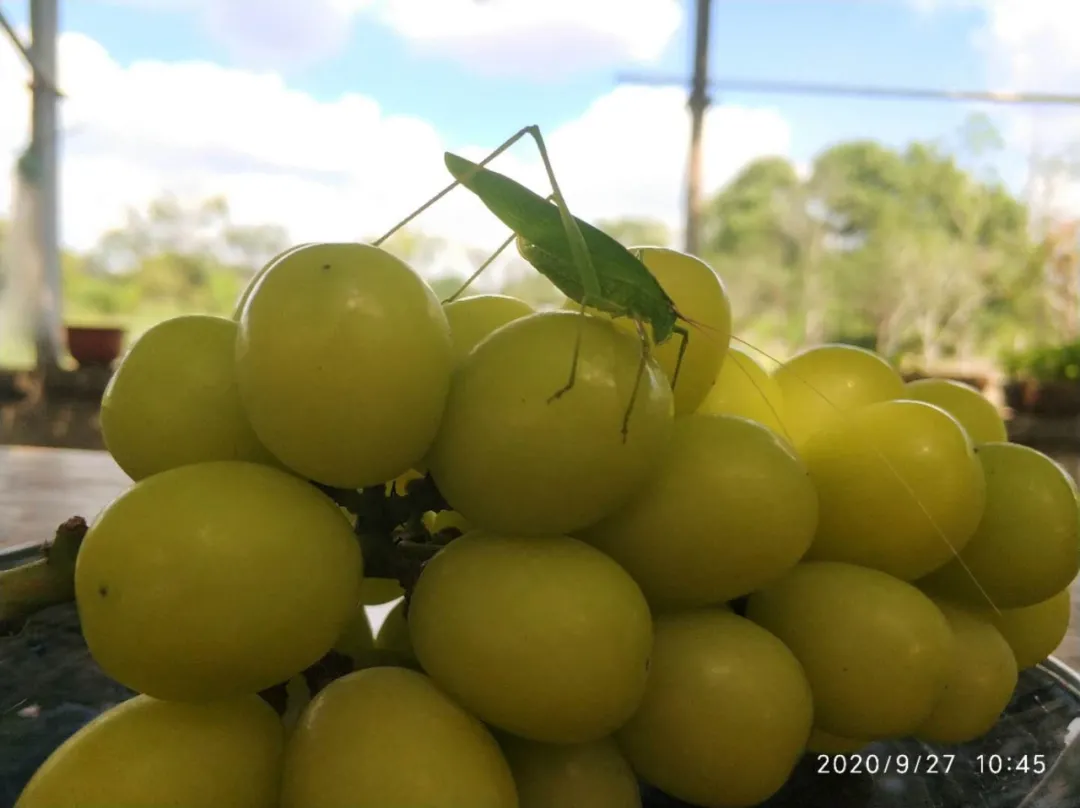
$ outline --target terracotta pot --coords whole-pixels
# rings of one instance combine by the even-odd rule
[[[1025,412],[1025,397],[1027,385],[1023,382],[1014,380],[1006,383],[1003,387],[1004,400],[1007,407],[1015,412]]]
[[[69,352],[81,367],[102,366],[109,367],[122,353],[125,332],[123,328],[69,326],[65,329]]]
[[[1080,383],[1071,381],[1048,381],[1042,382],[1031,380],[1011,382],[1005,386],[1005,395],[1008,406],[1016,412],[1047,417],[1071,417],[1080,415]]]

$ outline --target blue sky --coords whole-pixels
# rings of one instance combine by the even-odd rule
[[[990,87],[986,58],[973,43],[984,21],[984,13],[973,7],[922,12],[902,0],[875,2],[852,0],[715,0],[710,67],[713,76],[858,84],[986,89]],[[647,68],[604,66],[561,78],[489,76],[455,63],[452,59],[419,53],[372,18],[357,19],[346,47],[317,64],[294,67],[286,62],[280,67],[291,85],[327,100],[346,92],[360,92],[377,100],[387,112],[416,115],[432,122],[453,142],[492,142],[492,138],[534,121],[548,129],[579,116],[594,98],[612,88],[620,73],[648,72],[676,76],[688,72],[692,39],[685,29],[675,36],[659,62]],[[828,143],[852,137],[873,137],[890,143],[946,135],[962,121],[968,106],[928,102],[868,101],[742,93],[719,94],[718,102],[775,107],[792,123],[795,155],[803,160]],[[202,60],[244,66],[227,45],[206,34],[197,17],[181,9],[169,11],[120,4],[73,2],[63,9],[62,27],[94,37],[122,64],[149,59],[172,61]]]
[[[450,8],[421,0],[308,0],[309,5],[253,0],[70,0],[62,3],[62,30],[81,35],[79,52],[124,93],[155,92],[133,77],[150,73],[147,63],[160,61],[177,78],[192,62],[209,64],[225,82],[273,77],[280,94],[300,97],[342,120],[342,97],[358,97],[371,104],[379,126],[397,120],[418,121],[448,149],[489,148],[526,123],[539,123],[546,132],[574,131],[562,139],[592,143],[577,149],[584,169],[611,138],[648,143],[651,151],[619,153],[635,172],[658,157],[659,150],[672,151],[664,170],[671,175],[665,198],[676,199],[684,140],[672,133],[656,134],[660,115],[643,94],[638,116],[629,89],[616,87],[620,73],[686,74],[689,68],[691,8],[688,0],[622,0],[627,16],[653,14],[642,25],[608,38],[593,14],[592,27],[573,18],[573,4],[562,3],[564,14],[517,31],[507,50],[498,51],[499,32],[440,37],[441,19],[426,27],[408,14]],[[1046,78],[1046,71],[1030,70],[1033,38],[1019,39],[1001,33],[1015,0],[936,0],[929,12],[914,0],[715,0],[710,68],[714,76],[877,85],[986,89],[1026,78],[1013,66],[1027,64],[1027,76]],[[733,112],[712,125],[748,130],[711,133],[744,143],[730,150],[753,159],[757,125],[763,127],[761,151],[781,151],[803,164],[826,145],[845,139],[874,138],[893,144],[952,136],[972,107],[960,104],[724,93],[717,97],[719,109]],[[170,83],[175,102],[188,105],[188,117],[201,115],[195,94],[212,92],[212,84],[201,84],[186,97],[179,78]],[[308,137],[312,151],[320,151],[320,118],[305,133],[303,117],[292,121],[294,145]],[[667,36],[651,36],[642,26],[662,27],[674,2],[683,4],[682,23]],[[621,117],[602,117],[596,109],[614,96],[621,98]],[[18,24],[25,24],[25,3],[4,4]],[[178,140],[174,127],[145,137]],[[161,166],[143,166],[147,187]],[[665,116],[682,105],[668,94]],[[578,6],[599,6],[612,0],[578,0]],[[84,107],[83,129],[98,126]],[[224,145],[247,148],[239,133]],[[1019,151],[1007,163],[1015,177]],[[217,98],[218,106],[250,102]],[[473,57],[471,47],[485,51],[487,58]],[[211,133],[219,141],[232,137],[223,131]],[[1002,123],[1015,129],[1016,113]],[[210,136],[204,132],[192,141],[202,143]],[[738,166],[724,164],[726,177]],[[214,180],[228,186],[225,173]]]

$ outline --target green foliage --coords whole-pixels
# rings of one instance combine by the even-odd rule
[[[994,356],[1028,330],[1039,330],[1042,262],[1030,237],[1028,210],[989,173],[961,165],[965,158],[976,163],[1000,143],[985,120],[976,118],[963,128],[961,147],[948,151],[938,144],[914,143],[901,151],[870,140],[840,143],[819,154],[804,178],[784,158],[766,157],[748,166],[712,199],[703,228],[707,236],[703,255],[723,276],[732,295],[737,328],[760,338],[781,339],[793,349],[804,344],[841,338],[928,366],[944,358]]]
[[[1018,379],[1028,379],[1041,382],[1064,381],[1080,381],[1080,340],[1058,345],[1040,346],[1023,351],[1009,352],[1005,353],[1002,360],[1003,367],[1010,377]]]
[[[106,325],[127,327],[134,335],[163,318],[184,313],[229,314],[240,292],[254,272],[288,245],[287,234],[279,227],[239,225],[231,221],[226,201],[217,197],[190,206],[169,195],[153,201],[145,211],[129,211],[124,225],[104,234],[92,250],[82,256],[68,252],[62,255],[61,265],[66,323],[73,325]]]

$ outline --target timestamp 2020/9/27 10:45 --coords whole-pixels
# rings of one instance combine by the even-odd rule
[[[822,775],[863,774],[877,775],[881,774],[920,775],[950,774],[959,756],[952,754],[919,754],[891,753],[885,754],[866,752],[867,753],[817,754],[817,773]],[[995,775],[1014,772],[1036,774],[1043,774],[1047,769],[1046,756],[1042,754],[1034,754],[1010,756],[995,754],[978,754],[971,759],[970,764],[978,775],[988,774]]]

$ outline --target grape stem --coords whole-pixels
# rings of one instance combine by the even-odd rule
[[[460,532],[455,530],[445,530],[432,534],[423,523],[424,513],[445,511],[451,509],[428,473],[422,478],[410,480],[401,494],[394,486],[388,491],[384,484],[355,490],[318,487],[356,517],[355,532],[363,552],[365,577],[397,579],[409,599],[425,563]]]
[[[74,578],[75,562],[80,545],[88,529],[85,519],[74,515],[58,527],[51,542],[44,546],[40,557],[0,573],[0,629],[16,628],[35,613],[49,607],[74,600]]]

